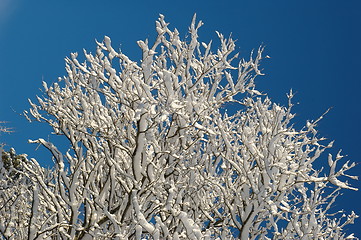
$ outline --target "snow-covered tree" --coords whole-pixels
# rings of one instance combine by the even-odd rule
[[[171,30],[161,14],[156,24],[157,37],[154,42],[137,41],[143,55],[140,62],[132,61],[123,53],[113,48],[109,37],[98,43],[95,53],[84,51],[85,61],[80,61],[76,52],[66,59],[67,75],[49,87],[44,81],[44,96],[38,97],[38,103],[30,102],[31,108],[27,115],[30,120],[44,122],[53,128],[54,134],[64,136],[69,144],[67,151],[60,150],[52,143],[41,138],[30,142],[41,144],[51,152],[55,165],[51,171],[44,169],[33,159],[18,170],[30,183],[29,211],[26,226],[26,235],[5,235],[10,239],[136,239],[352,239],[354,234],[344,233],[344,227],[358,217],[352,212],[349,216],[331,207],[342,189],[356,190],[345,181],[345,177],[356,179],[345,172],[355,165],[347,161],[338,169],[336,165],[342,157],[341,152],[335,156],[329,155],[325,169],[317,169],[313,162],[327,161],[322,153],[333,145],[319,136],[316,127],[319,120],[307,122],[302,129],[293,126],[292,92],[288,93],[289,103],[286,107],[275,103],[255,89],[254,78],[262,74],[259,67],[263,51],[262,47],[247,60],[239,59],[235,52],[235,41],[218,33],[219,47],[213,47],[212,42],[206,43],[198,41],[198,30],[203,25],[194,18],[189,29],[189,38],[182,39],[176,29]]]
[[[22,154],[18,155],[12,147],[8,152],[4,150],[4,144],[0,144],[0,239],[27,239],[27,228],[30,211],[28,211],[31,205],[31,196],[32,196],[30,183],[28,179],[22,174],[23,170],[23,164],[26,164],[27,160],[26,155]],[[13,131],[9,128],[0,126],[0,133],[9,133]]]
[[[28,209],[31,209],[32,189],[32,185],[28,178],[23,173],[23,164],[27,163],[26,155],[23,154],[17,155],[12,147],[8,152],[2,150],[2,156],[0,160],[0,239],[27,239],[28,226],[31,213]]]

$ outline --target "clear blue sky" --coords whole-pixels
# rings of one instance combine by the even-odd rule
[[[361,63],[361,2],[357,0],[336,1],[332,0],[317,1],[311,0],[298,1],[276,0],[225,0],[221,1],[205,0],[160,1],[80,0],[35,1],[17,0],[0,0],[0,120],[8,121],[7,126],[14,128],[15,132],[11,134],[1,134],[0,141],[17,149],[17,153],[26,153],[44,163],[49,162],[49,155],[41,149],[36,150],[36,146],[27,144],[27,139],[48,138],[49,130],[45,125],[29,124],[20,114],[29,107],[27,100],[41,94],[41,80],[51,83],[64,74],[64,57],[69,56],[70,52],[82,52],[83,48],[93,52],[95,48],[95,39],[102,40],[105,35],[111,36],[114,48],[119,47],[134,60],[138,59],[141,53],[136,44],[137,40],[148,38],[153,39],[155,35],[154,23],[160,13],[164,14],[173,27],[177,27],[184,37],[194,12],[205,23],[200,32],[200,39],[206,42],[216,37],[215,30],[219,31],[227,36],[232,33],[233,38],[238,39],[238,49],[243,57],[248,57],[250,51],[262,44],[266,47],[266,54],[272,57],[263,64],[265,76],[256,81],[259,91],[266,92],[275,102],[286,103],[285,94],[292,88],[297,94],[295,100],[300,103],[294,108],[298,115],[296,121],[303,123],[309,119],[315,119],[330,107],[331,111],[319,126],[320,135],[336,140],[334,153],[341,147],[350,160],[360,163],[361,105],[360,97],[361,83],[360,75]],[[338,205],[349,210],[354,209],[361,215],[360,192],[345,191]],[[360,219],[351,229],[361,237],[361,230],[356,226],[361,224]],[[359,164],[352,173],[359,175],[361,168]],[[353,181],[354,186],[361,188],[360,182]],[[327,163],[325,154],[323,163]]]

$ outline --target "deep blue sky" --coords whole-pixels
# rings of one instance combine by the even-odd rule
[[[70,52],[82,52],[83,48],[95,52],[95,39],[102,40],[105,35],[111,36],[114,48],[119,47],[134,60],[138,60],[141,53],[135,41],[147,38],[153,39],[155,35],[154,23],[160,13],[164,14],[171,27],[177,27],[184,37],[194,12],[205,23],[200,32],[200,39],[205,42],[216,37],[215,30],[219,31],[227,36],[232,33],[233,38],[237,39],[238,49],[243,57],[247,58],[250,51],[262,44],[266,47],[265,53],[272,57],[263,64],[266,76],[259,78],[256,83],[260,91],[268,93],[274,101],[285,104],[286,100],[285,94],[292,88],[297,94],[295,100],[300,103],[294,109],[297,114],[296,122],[303,123],[308,119],[315,119],[330,107],[333,108],[319,126],[320,135],[336,140],[334,153],[341,147],[350,160],[361,163],[360,145],[361,123],[360,91],[361,87],[360,71],[361,67],[361,2],[357,0],[336,1],[332,0],[317,1],[311,0],[298,1],[276,0],[240,0],[224,1],[200,0],[164,1],[76,0],[52,1],[0,0],[0,120],[8,121],[7,126],[14,128],[14,133],[0,135],[0,141],[16,148],[18,153],[25,153],[45,163],[49,157],[44,150],[35,150],[36,146],[27,144],[27,139],[48,138],[49,130],[45,125],[29,124],[20,114],[29,107],[27,98],[35,99],[35,95],[41,95],[40,89],[42,80],[51,83],[64,74],[64,57],[69,56]],[[360,192],[345,191],[338,205],[348,209],[354,209],[361,215]],[[361,237],[361,230],[356,226],[361,224],[360,220],[351,229]],[[361,169],[360,165],[352,172],[358,176]],[[354,186],[361,188],[360,182],[353,181]],[[326,154],[323,161],[326,165]]]

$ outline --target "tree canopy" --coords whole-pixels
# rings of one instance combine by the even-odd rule
[[[212,42],[205,43],[198,40],[198,31],[203,23],[194,17],[189,28],[189,37],[182,39],[177,29],[171,30],[161,14],[156,24],[157,37],[154,42],[137,41],[142,53],[142,61],[136,62],[112,47],[110,38],[106,36],[102,42],[98,42],[95,53],[84,51],[85,61],[80,61],[76,52],[66,59],[66,76],[50,86],[43,82],[44,96],[37,97],[37,103],[30,101],[31,109],[25,112],[29,120],[42,122],[51,126],[54,134],[64,136],[70,146],[63,153],[55,144],[41,138],[30,141],[42,145],[51,152],[54,162],[54,169],[45,169],[35,160],[22,155],[19,167],[11,165],[18,177],[11,180],[12,185],[0,191],[0,232],[4,239],[240,239],[354,239],[353,234],[344,232],[345,226],[353,222],[357,215],[353,212],[347,215],[331,208],[342,189],[358,190],[348,184],[344,177],[357,179],[345,173],[356,164],[347,161],[338,169],[336,165],[342,158],[341,152],[335,156],[329,155],[327,169],[316,169],[314,162],[323,160],[325,150],[332,147],[332,143],[319,136],[316,127],[320,119],[307,122],[303,128],[297,129],[293,124],[295,115],[292,111],[292,91],[288,94],[289,106],[280,106],[255,88],[254,78],[262,74],[259,63],[264,58],[262,47],[250,55],[250,60],[240,59],[235,50],[235,41],[217,32],[219,44],[216,48]],[[10,168],[2,167],[1,181],[10,183],[7,173]],[[7,156],[17,160],[15,153]]]

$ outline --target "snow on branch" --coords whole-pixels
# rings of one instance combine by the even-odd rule
[[[323,162],[324,153],[333,146],[317,135],[317,121],[309,122],[301,129],[295,128],[292,106],[293,91],[288,94],[289,106],[280,106],[255,88],[255,78],[263,74],[260,69],[264,48],[260,48],[251,55],[250,59],[240,59],[236,49],[235,41],[217,32],[218,40],[205,43],[198,40],[202,22],[193,17],[187,38],[181,37],[177,29],[171,29],[162,14],[156,22],[156,40],[138,40],[142,58],[136,62],[113,47],[110,38],[106,36],[102,42],[97,42],[94,53],[84,50],[85,61],[79,61],[77,52],[66,59],[66,76],[50,86],[44,83],[44,96],[37,97],[37,103],[30,101],[31,108],[26,114],[29,119],[51,125],[54,134],[62,136],[69,144],[56,147],[54,143],[40,139],[32,141],[48,149],[54,160],[54,169],[43,169],[34,158],[19,171],[32,185],[24,190],[29,198],[16,200],[11,195],[20,185],[14,185],[11,191],[0,190],[6,195],[0,203],[0,210],[4,217],[0,217],[0,231],[7,239],[13,226],[25,228],[29,231],[14,232],[14,239],[40,238],[69,239],[300,239],[351,239],[355,236],[345,231],[347,224],[351,224],[358,216],[354,213],[347,215],[330,208],[342,189],[358,190],[346,182],[345,178],[357,179],[346,172],[356,164],[347,162],[338,169],[335,165],[341,161],[341,155],[330,156],[324,170],[315,167],[315,162]],[[9,205],[16,207],[26,205],[27,223],[15,218],[7,218],[13,210]]]

